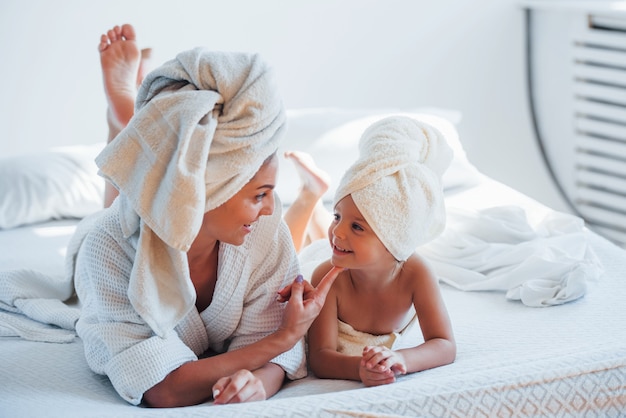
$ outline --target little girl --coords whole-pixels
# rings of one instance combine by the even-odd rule
[[[335,266],[344,268],[332,286],[321,312],[309,330],[308,339],[310,369],[319,377],[358,380],[369,386],[387,384],[395,381],[397,375],[415,372],[451,363],[456,357],[456,347],[450,322],[436,279],[414,249],[432,239],[442,231],[445,224],[445,214],[441,177],[450,162],[452,153],[441,134],[431,126],[409,117],[390,117],[377,122],[365,131],[359,143],[359,158],[343,176],[334,200],[334,218],[328,230],[328,241],[321,241],[327,249],[329,244],[333,254],[313,271],[311,282],[315,287],[325,274]],[[315,254],[311,247],[319,245],[319,240],[303,250],[299,258],[305,263],[306,253]],[[410,328],[419,323],[423,341]]]

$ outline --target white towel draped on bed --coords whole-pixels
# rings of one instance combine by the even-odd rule
[[[78,301],[72,303],[75,296],[74,275],[75,258],[84,237],[104,211],[100,211],[84,218],[79,222],[73,234],[67,244],[64,269],[66,274],[48,274],[48,272],[25,269],[13,268],[9,270],[0,271],[0,336],[11,336],[20,337],[27,340],[57,343],[68,343],[73,341],[76,336],[75,326],[80,314]],[[32,257],[49,257],[49,254],[36,254]]]
[[[69,301],[75,294],[73,275],[74,257],[68,256],[65,260],[65,274],[51,274],[47,272],[30,269],[13,268],[9,270],[0,271],[0,336],[9,336],[20,337],[27,340],[60,343],[72,342],[76,336],[75,325],[79,317],[80,312],[79,308],[65,303]],[[67,254],[75,254],[82,238],[96,214],[83,219],[67,246]],[[34,253],[32,257],[49,257],[49,254],[38,254]]]
[[[74,292],[73,281],[63,277],[50,277],[43,273],[30,270],[12,270],[0,272],[0,336],[17,336],[27,340],[61,343],[71,342],[75,336],[74,327],[79,315],[79,309],[69,307],[62,302],[70,297]]]
[[[604,269],[585,240],[583,219],[565,213],[553,212],[534,226],[530,223],[524,210],[515,206],[499,206],[477,211],[471,211],[458,208],[448,209],[448,222],[444,234],[420,248],[419,252],[429,260],[440,280],[459,289],[467,291],[505,291],[508,299],[519,300],[526,305],[536,307],[559,305],[580,298],[586,293],[589,282],[596,280]]]

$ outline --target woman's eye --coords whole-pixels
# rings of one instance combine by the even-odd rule
[[[267,193],[261,193],[256,196],[256,200],[260,202],[261,201],[267,196]]]

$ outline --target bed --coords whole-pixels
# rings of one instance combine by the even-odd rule
[[[101,144],[50,151],[39,155],[0,161],[0,190],[3,194],[0,218],[0,382],[0,416],[13,417],[99,417],[218,416],[222,417],[433,416],[457,417],[476,416],[626,416],[626,290],[626,252],[567,215],[558,213],[483,174],[468,161],[454,128],[459,113],[437,109],[417,109],[405,112],[430,120],[450,137],[456,156],[443,182],[452,221],[462,221],[468,213],[521,213],[526,223],[524,233],[505,242],[492,236],[485,247],[509,255],[530,242],[546,256],[547,264],[536,264],[530,256],[518,261],[529,269],[516,270],[517,260],[506,266],[486,266],[482,272],[482,287],[454,281],[461,265],[452,266],[441,249],[451,237],[447,235],[424,252],[438,274],[457,340],[458,354],[454,364],[401,377],[393,384],[368,389],[357,382],[319,379],[313,376],[287,383],[280,392],[267,401],[233,405],[215,406],[208,404],[172,409],[157,410],[128,405],[116,393],[106,377],[91,373],[83,356],[82,344],[70,328],[31,320],[36,315],[19,311],[8,298],[7,272],[22,274],[40,272],[63,282],[65,255],[70,237],[81,218],[97,210],[102,186],[91,163]],[[397,110],[302,109],[290,111],[285,148],[307,150],[336,180],[350,162],[360,133],[370,122]],[[561,298],[533,305],[519,295],[520,286],[503,286],[510,277],[539,274],[558,264],[563,272],[562,260],[569,260],[567,273],[577,272]],[[290,163],[282,162],[277,191],[285,205],[292,201],[297,183]],[[71,294],[71,283],[64,283],[63,307],[78,313],[79,303]],[[557,232],[544,226],[547,218],[559,220],[568,227]],[[498,222],[498,218],[481,217],[480,222]],[[334,190],[332,186],[324,200],[328,203]],[[571,244],[577,251],[562,252]],[[464,273],[474,274],[466,264]]]

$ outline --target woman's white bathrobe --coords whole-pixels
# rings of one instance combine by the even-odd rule
[[[257,341],[275,331],[280,326],[284,305],[276,301],[277,291],[295,278],[299,271],[297,259],[288,229],[281,216],[280,204],[276,205],[273,215],[261,217],[242,246],[220,244],[218,278],[211,305],[200,314],[194,307],[165,338],[158,337],[133,308],[127,295],[130,275],[133,265],[138,233],[125,240],[121,230],[117,205],[111,207],[85,222],[89,223],[76,259],[75,286],[82,305],[81,315],[76,327],[83,342],[88,363],[94,372],[107,375],[120,396],[132,404],[139,404],[145,391],[159,382],[172,371],[187,362],[196,360],[209,348],[219,352],[237,349]],[[307,375],[303,340],[289,351],[271,360],[286,371],[289,378],[296,379]]]

